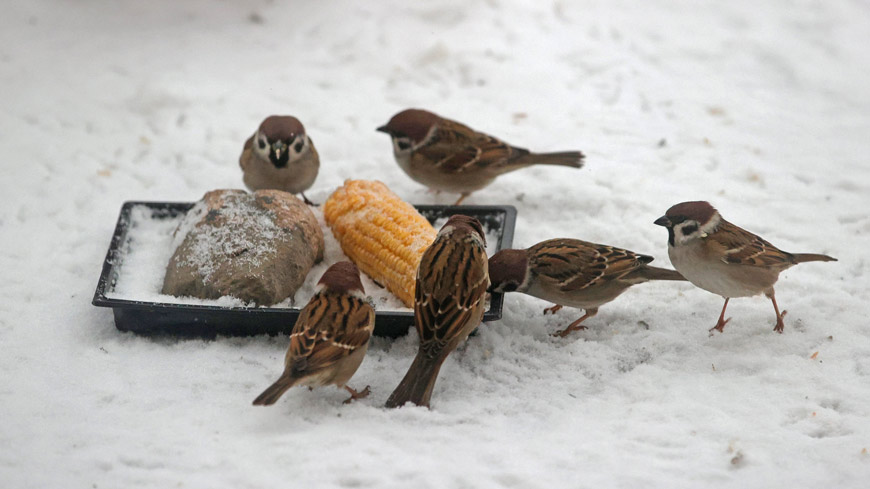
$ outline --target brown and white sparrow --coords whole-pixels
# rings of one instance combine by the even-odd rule
[[[253,405],[270,405],[276,402],[286,390],[297,385],[312,387],[331,385],[346,389],[352,395],[345,403],[367,396],[370,391],[369,386],[358,392],[345,384],[353,376],[364,358],[374,326],[375,312],[366,299],[357,266],[347,260],[332,265],[323,275],[318,284],[314,295],[300,313],[290,336],[290,344],[285,357],[285,370],[278,380],[253,401]]]
[[[311,139],[307,135],[303,126],[297,118],[290,116],[277,116],[273,115],[266,118],[260,125],[257,131],[245,142],[239,162],[242,169],[244,182],[250,190],[275,189],[295,194],[301,194],[306,204],[313,205],[304,195],[304,191],[311,187],[317,176],[320,164],[318,154]]]
[[[555,335],[564,337],[573,331],[586,328],[581,323],[585,320],[596,315],[600,306],[613,300],[633,285],[653,280],[686,280],[677,271],[648,266],[653,257],[614,247],[573,239],[561,238],[543,241],[526,249],[506,249],[498,252],[489,259],[489,271],[493,292],[519,292],[556,303],[543,311],[554,313],[565,305],[585,309],[585,314]]]
[[[803,253],[795,254],[780,250],[760,237],[725,220],[713,206],[703,201],[692,201],[674,205],[654,223],[668,228],[668,253],[673,266],[696,286],[724,297],[725,301],[718,322],[710,331],[717,330],[722,332],[729,319],[723,319],[730,298],[752,296],[763,293],[772,301],[776,316],[775,332],[782,333],[784,327],[783,318],[787,311],[780,312],[774,294],[774,286],[780,273],[795,264],[814,261],[837,261],[828,255]]]
[[[463,215],[454,215],[442,227],[432,245],[424,252],[417,273],[414,308],[415,324],[420,340],[418,352],[406,375],[386,402],[386,407],[391,408],[401,406],[408,402],[421,406],[429,406],[431,395],[441,366],[449,354],[462,343],[481,321],[483,315],[486,290],[489,284],[484,236],[480,222],[473,218]]]
[[[532,153],[526,149],[515,147],[503,141],[427,111],[418,109],[407,109],[393,116],[387,124],[376,129],[391,135],[394,155],[400,167],[414,180],[434,190],[452,192],[462,194],[455,205],[459,204],[472,192],[487,187],[498,175],[537,164],[557,165],[582,168],[584,155],[578,151],[550,153]]]

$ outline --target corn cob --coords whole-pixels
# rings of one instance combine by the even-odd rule
[[[437,233],[430,223],[409,204],[403,201],[379,181],[347,180],[344,185],[335,191],[324,204],[323,210],[326,223],[332,230],[346,255],[364,272],[395,295],[409,307],[413,307],[416,274],[422,254],[433,241]]]

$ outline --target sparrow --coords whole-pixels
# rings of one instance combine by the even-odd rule
[[[280,378],[253,401],[253,405],[272,405],[290,388],[297,385],[304,385],[310,388],[331,385],[346,389],[352,395],[344,403],[367,396],[370,392],[370,386],[358,392],[345,384],[353,376],[364,358],[374,326],[375,312],[366,299],[357,266],[348,260],[331,265],[322,276],[311,299],[301,311],[290,336],[290,344],[285,357],[285,369]]]
[[[243,181],[249,190],[275,189],[301,195],[306,204],[315,205],[304,195],[304,191],[311,187],[317,175],[320,166],[318,153],[300,121],[293,116],[278,116],[272,115],[263,120],[256,132],[245,143],[239,161],[243,174]]]
[[[578,151],[550,153],[532,153],[526,149],[515,147],[494,137],[474,130],[460,123],[421,109],[407,109],[393,116],[387,124],[376,129],[391,136],[395,158],[404,172],[414,180],[434,190],[461,193],[460,199],[453,205],[458,205],[472,192],[486,187],[499,175],[536,164],[558,165],[579,168],[583,166],[584,155]]]
[[[415,405],[428,407],[434,386],[441,366],[449,354],[478,326],[483,316],[486,290],[489,285],[487,256],[485,250],[485,237],[480,223],[477,219],[463,215],[453,215],[441,228],[431,246],[424,252],[417,272],[414,303],[415,325],[420,342],[417,354],[406,375],[386,402],[386,407],[391,408],[401,406],[410,401]]]
[[[490,292],[519,292],[556,303],[557,304],[544,310],[544,314],[556,312],[565,305],[584,309],[584,315],[553,336],[563,337],[576,330],[585,329],[581,322],[596,315],[600,306],[613,300],[633,285],[653,280],[686,280],[677,271],[648,266],[654,257],[639,254],[620,248],[567,238],[545,240],[526,249],[508,249],[499,251],[489,259],[489,269],[491,284]]]
[[[698,287],[723,297],[725,301],[717,323],[709,332],[722,331],[730,319],[724,319],[725,310],[731,298],[752,296],[763,293],[772,301],[776,316],[775,332],[783,333],[785,311],[780,312],[774,294],[774,286],[781,272],[799,263],[817,261],[838,261],[834,258],[821,254],[802,253],[794,254],[780,250],[764,239],[725,220],[712,205],[704,201],[691,201],[675,205],[653,223],[668,228],[668,254],[673,265],[685,278]]]

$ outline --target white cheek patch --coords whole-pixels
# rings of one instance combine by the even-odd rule
[[[675,226],[674,231],[677,244],[685,244],[690,241],[700,237],[700,230],[697,222],[692,220],[693,221],[686,221]],[[684,230],[689,227],[696,227],[695,231],[689,234],[688,235],[684,234]]]
[[[297,141],[294,141],[291,147],[293,152],[298,155],[299,154],[303,153],[308,148],[309,144],[309,139],[306,135],[302,140],[302,144],[298,151],[296,149],[299,144]]]
[[[399,155],[410,154],[413,148],[410,141],[406,140],[408,145],[405,149],[399,147],[399,138],[394,137],[392,141],[395,154]]]
[[[709,221],[705,225],[701,226],[697,221],[692,220],[683,222],[676,226],[674,228],[676,240],[678,244],[685,244],[690,241],[697,239],[701,239],[705,238],[716,230],[721,222],[721,218],[718,213],[713,215]],[[696,229],[691,233],[687,235],[683,234],[683,231],[688,227],[696,227]]]
[[[266,142],[264,147],[261,147],[261,143],[262,139],[258,132],[255,136],[253,143],[253,148],[256,153],[264,157],[264,158],[268,158],[268,154],[269,148],[268,142]]]

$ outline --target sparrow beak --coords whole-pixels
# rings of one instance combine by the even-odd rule
[[[275,147],[274,150],[275,154],[275,158],[278,160],[280,160],[282,151],[281,148]]]
[[[671,221],[665,216],[663,216],[654,221],[654,224],[666,227],[670,227],[671,225]]]
[[[383,132],[389,134],[389,132],[385,124],[384,126],[377,127],[376,131],[381,132]]]

